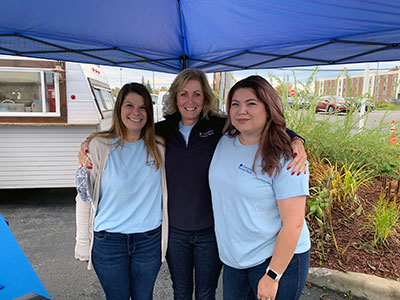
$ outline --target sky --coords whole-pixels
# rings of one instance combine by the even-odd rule
[[[105,73],[112,88],[117,87],[129,82],[141,82],[143,75],[145,79],[145,82],[149,81],[151,86],[158,90],[161,87],[169,88],[169,87],[176,75],[174,74],[156,72],[133,69],[105,66],[101,66],[101,68]],[[299,68],[273,69],[262,69],[252,70],[234,71],[233,75],[236,80],[240,80],[251,75],[257,74],[268,79],[270,73],[278,77],[282,80],[285,75],[288,78],[289,82],[293,82],[292,70],[295,70],[296,80],[305,83],[315,67],[301,67]],[[363,74],[367,63],[362,63],[358,64],[348,64],[328,66],[320,66],[317,75],[317,79],[326,78],[335,78],[342,72],[345,67],[348,69],[350,76]],[[376,68],[380,72],[384,72],[395,66],[400,66],[400,61],[393,61],[391,62],[369,63],[370,72],[375,72]],[[213,73],[206,74],[211,82]],[[153,83],[153,77],[154,79],[154,86]]]

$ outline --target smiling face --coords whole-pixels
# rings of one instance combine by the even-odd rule
[[[257,97],[252,89],[248,88],[240,88],[234,92],[229,110],[229,114],[232,124],[240,133],[241,141],[248,140],[248,144],[257,143],[260,138],[267,120],[267,112],[264,103],[257,99]]]
[[[121,119],[123,123],[127,129],[127,138],[128,142],[134,142],[140,139],[141,132],[147,121],[147,115],[146,108],[144,104],[144,98],[138,94],[134,93],[128,93],[123,101],[121,108]]]
[[[177,93],[176,100],[176,104],[179,111],[182,117],[182,121],[183,125],[188,126],[195,124],[199,119],[200,114],[203,108],[204,102],[204,96],[201,84],[198,80],[191,79],[187,83],[182,90]]]

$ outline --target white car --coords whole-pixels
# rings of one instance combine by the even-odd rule
[[[156,122],[160,121],[164,119],[163,114],[162,108],[163,108],[165,101],[166,100],[168,96],[168,92],[161,91],[158,95],[152,94],[153,103],[154,117],[154,122]]]

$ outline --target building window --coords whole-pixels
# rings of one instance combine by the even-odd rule
[[[17,116],[24,117],[28,116],[55,117],[60,116],[60,102],[59,79],[59,74],[51,71],[24,69],[18,68],[18,70],[12,68],[8,69],[2,69],[0,72],[0,116]]]

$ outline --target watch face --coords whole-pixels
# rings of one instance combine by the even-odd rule
[[[268,276],[275,280],[276,279],[278,275],[273,271],[270,269],[269,269],[267,273]]]

